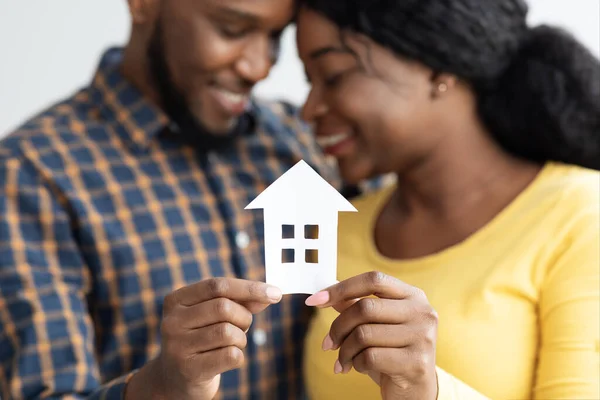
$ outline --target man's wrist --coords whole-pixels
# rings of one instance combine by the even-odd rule
[[[133,374],[126,385],[123,398],[126,400],[146,400],[150,399],[155,400],[161,400],[166,399],[162,374],[160,370],[159,359],[154,359]]]

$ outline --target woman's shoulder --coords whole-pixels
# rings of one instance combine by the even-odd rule
[[[600,214],[600,172],[595,170],[588,169],[572,165],[556,163],[550,163],[546,167],[539,185],[541,189],[537,192],[542,196],[552,197],[557,201],[555,209],[571,214],[587,213],[591,212],[596,214]]]
[[[598,266],[598,256],[600,252],[600,172],[570,165],[560,164],[552,164],[547,167],[542,180],[539,184],[540,188],[539,192],[541,196],[547,196],[552,199],[552,209],[543,209],[544,215],[544,220],[549,222],[543,226],[552,234],[546,241],[546,246],[554,249],[552,259],[556,261],[560,259],[571,260],[569,270],[583,269],[596,271]]]

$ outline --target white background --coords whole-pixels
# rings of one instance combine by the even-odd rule
[[[93,1],[71,0],[0,0],[0,138],[30,116],[88,83],[99,59],[101,53],[106,47],[125,44],[129,33],[129,18],[125,0],[99,0]],[[533,24],[543,22],[557,24],[570,30],[599,57],[600,55],[600,0],[529,0],[531,9],[530,20]],[[273,70],[269,78],[257,87],[257,92],[263,96],[284,98],[300,104],[308,92],[301,66],[296,56],[294,32],[289,28],[283,39],[283,54],[280,62]]]

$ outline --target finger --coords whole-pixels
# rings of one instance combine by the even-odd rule
[[[196,380],[201,381],[213,379],[217,375],[221,374],[225,372],[239,368],[243,365],[245,358],[242,350],[235,346],[226,347],[203,353],[197,353],[188,357],[184,365],[188,370],[189,376],[194,376]]]
[[[346,301],[345,301],[335,304],[332,305],[333,308],[340,313],[342,313],[361,300],[357,298],[358,299],[354,299]]]
[[[165,309],[167,312],[177,305],[190,306],[216,298],[227,298],[239,303],[258,303],[264,305],[274,304],[280,301],[282,294],[280,289],[271,285],[261,282],[229,278],[211,278],[179,289],[169,294],[165,299]]]
[[[372,298],[362,298],[337,317],[332,324],[329,333],[332,345],[332,349],[336,349],[348,336],[357,327],[364,324],[401,324],[409,321],[411,315],[415,315],[417,304],[414,302],[403,300],[396,300]]]
[[[381,298],[398,299],[403,299],[415,296],[423,295],[422,291],[395,278],[380,272],[372,271],[345,280],[307,298],[305,304],[312,306],[327,307],[354,299],[374,295]]]
[[[323,304],[329,301],[330,296],[328,291],[324,290],[314,294],[310,296],[305,300],[305,304],[309,306],[320,305],[318,304]],[[332,305],[335,310],[341,313],[352,305],[359,300],[358,298],[340,302]]]
[[[370,347],[357,354],[352,361],[352,365],[356,371],[366,374],[375,372],[391,376],[401,376],[410,379],[420,376],[424,376],[430,368],[434,368],[427,354],[415,351],[407,347],[399,348],[384,348]]]
[[[340,347],[338,357],[344,373],[349,372],[352,366],[352,360],[359,354],[366,349],[371,347],[380,348],[400,348],[411,345],[417,338],[417,332],[409,326],[403,325],[365,324],[361,325],[354,329]]]
[[[242,302],[244,303],[240,303],[252,314],[256,314],[261,312],[271,305],[270,304],[255,302]]]
[[[187,307],[180,307],[177,312],[174,323],[175,323],[184,330],[196,329],[222,322],[228,322],[238,327],[243,331],[247,330],[250,326],[253,320],[251,312],[245,307],[229,299],[223,298],[219,298]]]
[[[205,352],[217,349],[231,346],[235,346],[242,350],[247,346],[247,336],[241,329],[227,322],[224,322],[186,332],[181,339],[180,345],[185,349],[184,354],[191,354]]]

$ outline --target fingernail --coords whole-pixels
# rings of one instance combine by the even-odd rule
[[[329,300],[329,292],[327,291],[322,291],[308,297],[304,303],[308,306],[316,306],[326,304]]]
[[[336,362],[334,368],[334,373],[337,374],[341,373],[342,371],[342,366],[338,359]]]
[[[334,344],[329,334],[324,338],[324,340],[322,344],[322,349],[325,351],[332,350],[334,346]]]
[[[280,289],[276,287],[272,286],[268,286],[266,290],[266,294],[271,300],[278,301],[282,298],[282,293]]]

